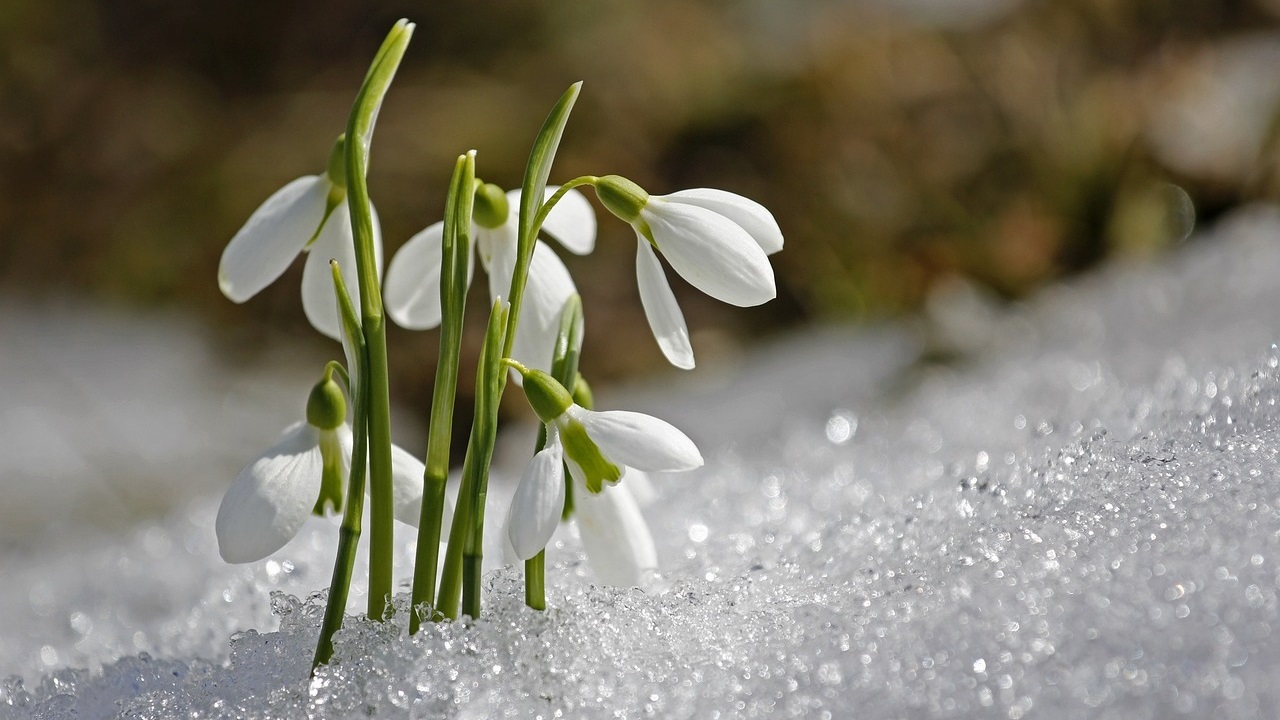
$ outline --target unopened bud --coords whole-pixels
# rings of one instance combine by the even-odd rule
[[[327,376],[313,387],[307,402],[306,413],[307,422],[312,426],[322,430],[332,430],[337,428],[345,422],[346,416],[346,402],[344,393],[338,383],[331,377]]]
[[[627,178],[616,175],[608,175],[597,179],[594,184],[598,198],[611,213],[629,224],[634,224],[640,219],[640,211],[649,202],[649,193]]]
[[[476,189],[474,195],[473,218],[476,224],[482,227],[492,229],[503,226],[508,221],[509,211],[509,203],[506,195],[501,188],[491,183],[482,183]]]

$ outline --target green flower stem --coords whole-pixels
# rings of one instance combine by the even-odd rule
[[[445,491],[449,468],[453,412],[456,396],[467,283],[467,267],[470,255],[470,220],[474,204],[475,152],[458,157],[446,205],[442,249],[441,295],[442,321],[439,358],[433,394],[423,494],[412,591],[412,605],[415,609],[410,618],[410,632],[416,634],[422,619],[416,609],[435,598]]]
[[[471,437],[474,450],[470,447],[467,452],[474,460],[468,486],[471,498],[468,532],[464,538],[463,561],[462,612],[474,618],[480,617],[483,549],[483,534],[489,473],[496,437],[498,407],[507,372],[502,362],[501,341],[509,326],[508,306],[499,298],[492,309],[480,360],[476,391],[476,416]]]
[[[469,445],[464,461],[462,473],[462,480],[446,550],[446,554],[435,607],[435,614],[441,617],[456,620],[459,616],[459,610],[462,591],[462,555],[467,529],[471,526],[472,502],[471,480],[473,476],[471,446]]]
[[[545,548],[532,558],[525,561],[525,595],[526,605],[534,610],[546,611],[545,574]]]
[[[324,373],[326,380],[336,374],[340,380],[345,388],[346,387],[349,394],[354,394],[355,389],[351,387],[351,383],[350,378],[346,369],[342,364],[336,361],[329,361],[326,365]]]
[[[549,213],[567,193],[570,190],[587,185],[593,185],[600,179],[596,176],[587,175],[575,178],[560,186],[556,191],[542,206],[535,217],[534,226],[540,229]]]
[[[355,367],[353,371],[360,385],[353,388],[347,370],[332,360],[326,368],[339,373],[347,387],[354,407],[353,452],[346,501],[330,588],[312,670],[330,660],[333,653],[333,637],[343,622],[362,521],[366,476],[366,458],[368,450],[367,415],[364,399],[367,392],[367,357],[355,311],[336,262],[331,262],[343,328]]]
[[[367,404],[369,446],[371,524],[368,616],[373,619],[384,619],[392,592],[393,527],[394,519],[392,479],[389,388],[385,326],[374,243],[372,211],[366,179],[370,144],[379,108],[412,36],[414,25],[402,19],[391,30],[375,58],[353,105],[346,132],[346,171],[348,202],[354,239],[363,333],[368,361],[368,371],[361,376],[368,389]]]

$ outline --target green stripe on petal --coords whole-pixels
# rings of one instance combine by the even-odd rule
[[[556,423],[559,428],[566,455],[577,464],[583,474],[583,481],[590,493],[600,493],[605,483],[614,484],[621,478],[622,470],[606,458],[581,422],[571,416]]]
[[[695,444],[681,431],[663,420],[641,413],[626,411],[589,411],[574,407],[569,414],[569,420],[580,424],[598,447],[611,461],[646,471],[680,471],[701,467],[703,459]]]

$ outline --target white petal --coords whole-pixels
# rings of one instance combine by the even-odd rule
[[[237,303],[245,302],[280,276],[303,249],[314,234],[323,216],[330,184],[322,176],[307,176],[293,180],[266,200],[251,216],[226,247],[221,258],[219,270],[219,285],[225,296]]]
[[[643,307],[652,331],[664,355],[672,365],[682,369],[693,369],[695,362],[687,327],[681,311],[667,280],[664,272],[648,241],[638,235],[637,266],[637,281]]]
[[[257,561],[277,551],[296,535],[315,505],[319,495],[323,467],[316,430],[302,421],[286,429],[279,442],[246,466],[228,490],[219,508],[215,524],[221,557],[228,563],[244,563]]]
[[[660,419],[641,413],[626,411],[591,411],[573,404],[566,413],[581,422],[588,435],[598,446],[607,459],[616,464],[621,464],[647,471],[676,471],[692,469],[703,465],[703,459],[693,441],[672,425]]]
[[[651,229],[658,249],[684,279],[708,295],[727,303],[743,307],[761,304],[776,297],[774,276],[767,255],[745,230],[724,216],[697,206],[653,198],[640,213]]]
[[[519,559],[528,561],[544,549],[557,528],[564,507],[565,497],[564,466],[560,443],[556,440],[549,443],[545,449],[537,453],[526,468],[509,507],[506,525],[509,539]]]
[[[361,309],[355,249],[348,206],[345,202],[334,210],[316,240],[309,249],[302,280],[302,302],[304,311],[312,326],[326,336],[341,341],[341,329],[337,313],[336,297],[329,261],[337,259],[358,317]],[[373,237],[376,263],[379,276],[382,268],[382,238],[377,213],[373,209]]]
[[[384,288],[385,306],[390,317],[402,327],[418,330],[436,327],[441,323],[441,305],[440,301],[442,264],[443,222],[437,222],[411,237],[397,252],[390,263]]]
[[[594,210],[584,194],[575,189],[569,189],[549,213],[543,224],[542,232],[551,236],[572,253],[579,255],[589,254],[594,248],[597,228],[597,222]],[[550,198],[559,186],[547,186],[546,191],[546,198]],[[518,201],[513,207],[518,208]]]
[[[579,483],[575,486],[574,515],[589,563],[598,579],[605,584],[617,586],[639,586],[657,567],[656,549],[649,529],[633,497],[624,485],[609,485],[598,495],[589,492]]]
[[[746,230],[767,254],[773,254],[783,249],[784,241],[779,225],[771,213],[762,205],[746,197],[722,190],[706,188],[697,188],[678,191],[662,197],[669,201],[685,203],[702,207],[724,216]]]
[[[507,225],[497,228],[476,228],[476,248],[482,264],[489,276],[490,299],[508,296],[517,254],[517,237],[514,220],[509,220]]]
[[[646,507],[652,504],[657,497],[657,492],[648,473],[633,467],[628,467],[620,483],[624,482],[640,508]]]
[[[576,289],[567,269],[549,245],[536,240],[512,353],[514,358],[528,367],[550,372],[556,342],[565,305]]]

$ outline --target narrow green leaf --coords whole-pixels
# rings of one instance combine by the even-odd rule
[[[580,81],[570,86],[552,109],[535,139],[527,164],[522,187],[520,214],[520,229],[522,237],[532,229],[530,225],[544,199],[545,190],[559,144],[582,85]]]
[[[535,226],[538,210],[542,206],[549,174],[562,136],[582,85],[580,81],[570,86],[552,109],[535,139],[527,164],[521,192],[517,259],[508,299],[511,304],[507,335],[503,348],[503,354],[509,356],[520,314],[522,299],[535,241],[539,228]]]

